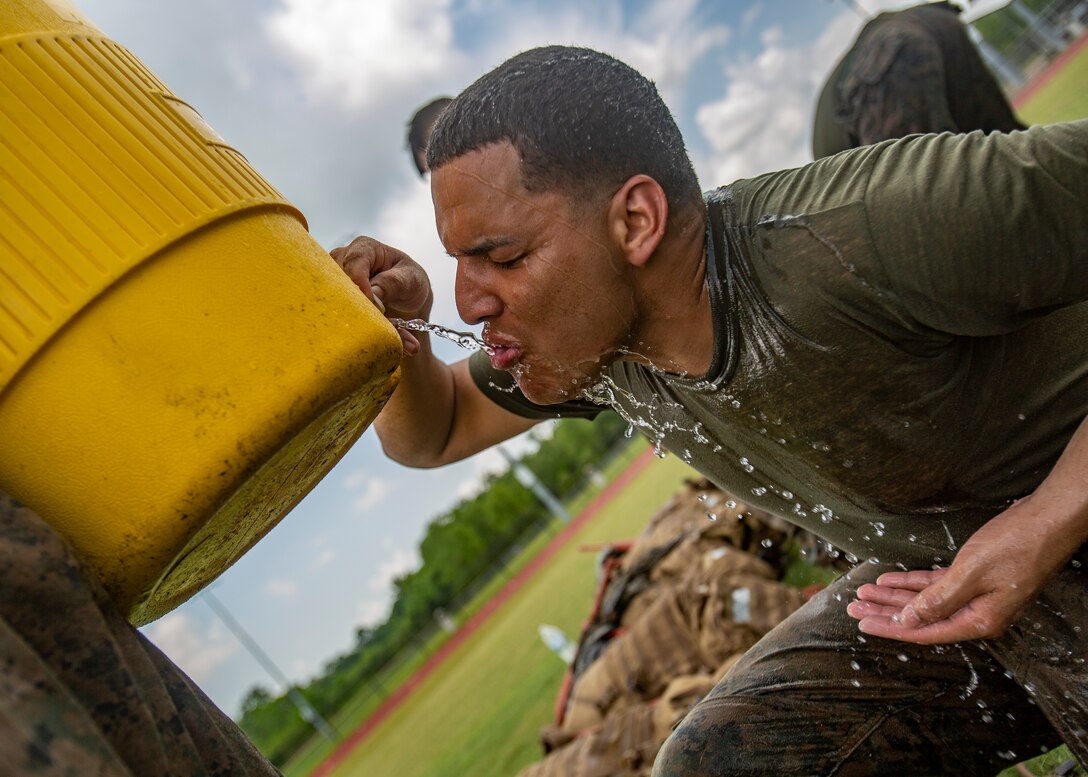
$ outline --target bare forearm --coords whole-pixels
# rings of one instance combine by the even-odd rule
[[[1039,527],[1039,533],[1048,537],[1067,557],[1088,540],[1088,417],[1080,425],[1070,440],[1054,468],[1030,497],[1044,516],[1043,525]]]
[[[374,426],[386,454],[397,462],[414,467],[432,467],[447,463],[443,454],[448,443],[456,409],[456,393],[451,367],[434,356],[430,349],[429,335],[418,337],[421,351],[402,360],[401,380],[386,406],[375,421]]]
[[[883,637],[921,643],[949,643],[969,639],[999,637],[1088,538],[1088,419],[1080,424],[1052,471],[1032,494],[1020,500],[979,528],[961,548],[952,565],[946,569],[885,573],[873,584],[858,588],[859,600],[847,606],[863,632]]]

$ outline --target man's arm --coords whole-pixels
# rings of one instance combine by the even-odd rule
[[[911,224],[875,238],[885,258],[884,267],[903,306],[923,326],[960,335],[983,336],[1007,332],[1057,308],[1088,301],[1088,227],[1083,215],[1088,204],[1088,122],[1083,121],[1010,135],[940,137],[885,149],[912,154],[912,146],[927,151],[909,171],[928,185],[903,188],[886,174],[874,187],[885,225],[897,218]],[[987,522],[965,542],[948,569],[888,573],[861,589],[848,610],[865,633],[917,643],[944,643],[999,636],[1088,538],[1088,420],[1082,421],[1050,473],[1033,492]],[[913,239],[892,240],[905,234]]]
[[[467,360],[446,364],[433,355],[428,335],[399,330],[407,358],[403,361],[400,383],[374,425],[386,455],[400,463],[415,467],[434,467],[460,460],[531,428],[536,422],[507,411],[493,402],[476,386],[469,373]],[[408,319],[429,317],[433,299],[430,282],[422,268],[402,252],[368,238],[360,237],[347,246],[334,249],[330,254],[367,297],[381,301],[388,315]]]
[[[926,644],[999,637],[1029,602],[1033,601],[1052,575],[1056,573],[1088,538],[1088,418],[1079,427],[1051,472],[1031,495],[1020,500],[982,526],[967,540],[948,569],[886,573],[858,590],[859,600],[848,605],[848,613],[859,620],[859,630],[876,636]]]

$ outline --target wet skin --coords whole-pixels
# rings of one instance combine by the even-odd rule
[[[634,270],[609,231],[605,205],[574,206],[565,195],[553,191],[529,192],[522,184],[518,154],[510,143],[496,143],[457,158],[432,172],[432,193],[439,236],[457,265],[455,292],[459,315],[468,324],[484,323],[484,338],[493,349],[492,366],[512,372],[525,395],[536,403],[549,404],[571,399],[598,379],[620,350],[637,338],[640,326]]]

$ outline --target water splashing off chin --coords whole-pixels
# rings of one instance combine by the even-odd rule
[[[453,342],[459,346],[471,350],[481,350],[491,355],[494,350],[477,336],[471,333],[457,331],[419,319],[404,320],[392,317],[388,319],[395,328],[413,331],[428,332]]]

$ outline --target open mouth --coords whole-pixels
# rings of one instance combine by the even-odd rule
[[[496,335],[485,327],[482,337],[488,346],[491,364],[495,369],[507,371],[511,370],[522,357],[523,349],[519,344]]]
[[[490,358],[492,366],[496,369],[503,370],[509,370],[513,368],[521,358],[522,351],[520,347],[516,346],[510,346],[492,345],[491,348]]]

